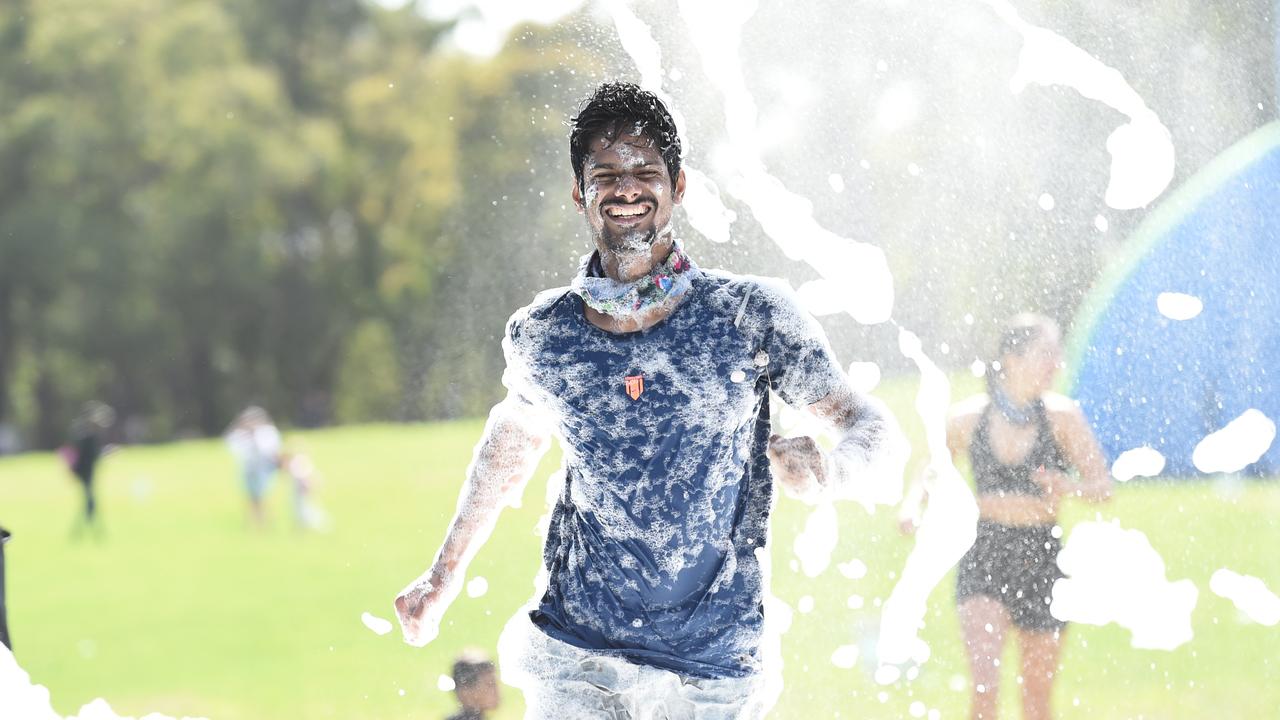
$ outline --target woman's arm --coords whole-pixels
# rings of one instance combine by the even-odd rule
[[[1069,461],[1079,474],[1080,481],[1058,493],[1064,495],[1073,495],[1091,502],[1103,502],[1111,497],[1113,485],[1109,469],[1106,463],[1104,454],[1080,408],[1068,398],[1060,397],[1049,408],[1049,417],[1054,436]]]

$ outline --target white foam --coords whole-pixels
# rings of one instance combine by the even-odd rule
[[[476,576],[469,581],[466,586],[466,591],[469,598],[477,598],[486,594],[488,590],[488,584],[487,579],[482,576]]]
[[[1172,292],[1161,292],[1157,297],[1157,307],[1160,313],[1170,319],[1182,321],[1191,319],[1199,315],[1203,309],[1203,302],[1200,298],[1188,294]]]
[[[850,669],[856,666],[859,656],[859,649],[857,645],[853,644],[846,644],[838,647],[831,655],[831,663],[838,668],[843,669]]]
[[[844,577],[855,580],[865,577],[867,573],[867,566],[860,560],[855,558],[845,563],[838,564],[837,568]]]
[[[1058,558],[1058,564],[1067,577],[1056,582],[1052,590],[1051,614],[1062,620],[1101,626],[1113,622],[1129,630],[1133,648],[1172,650],[1192,639],[1191,615],[1198,597],[1197,587],[1189,580],[1168,581],[1163,560],[1141,530],[1122,528],[1118,522],[1085,521],[1075,526]]]
[[[802,571],[807,577],[815,577],[825,571],[830,564],[831,556],[838,539],[838,520],[834,505],[830,502],[825,502],[816,506],[809,516],[801,533],[798,534],[793,542],[793,550],[800,563]]]
[[[1166,462],[1165,457],[1155,449],[1144,446],[1125,451],[1117,457],[1111,468],[1111,474],[1118,482],[1126,482],[1136,477],[1154,477],[1159,475],[1164,469]]]
[[[1049,193],[1043,193],[1038,200],[1038,204],[1043,211],[1050,211],[1054,209],[1056,205],[1055,199]]]
[[[363,612],[361,616],[362,623],[369,629],[378,635],[385,635],[391,632],[393,626],[391,622],[367,612]]]
[[[847,371],[848,380],[853,388],[859,392],[869,393],[877,387],[881,380],[882,374],[879,365],[873,362],[855,361],[850,364]]]
[[[1109,221],[1102,215],[1100,214],[1094,217],[1094,225],[1096,230],[1101,233],[1106,233],[1109,229]]]
[[[1008,0],[983,0],[1009,25],[1023,36],[1023,45],[1018,68],[1011,82],[1011,90],[1019,93],[1030,84],[1067,86],[1076,90],[1084,97],[1100,101],[1129,117],[1129,122],[1116,129],[1108,138],[1106,146],[1112,157],[1110,181],[1105,194],[1106,205],[1118,209],[1135,209],[1147,205],[1165,190],[1173,178],[1175,152],[1170,133],[1121,74],[1054,32],[1024,22]]]
[[[1221,568],[1211,575],[1209,586],[1214,593],[1233,602],[1239,611],[1243,613],[1252,621],[1267,626],[1274,626],[1280,622],[1280,597],[1270,590],[1260,578],[1240,574],[1226,568]]]
[[[444,674],[438,675],[436,686],[442,692],[450,692],[454,690],[456,686],[455,682],[452,677]]]
[[[808,594],[800,598],[797,602],[797,611],[803,614],[807,614],[813,611],[815,604],[814,598]]]
[[[916,533],[916,543],[889,598],[883,605],[877,653],[880,662],[894,664],[929,656],[928,646],[918,637],[918,628],[923,624],[929,594],[972,545],[976,537],[977,505],[971,490],[953,464],[946,442],[946,419],[950,404],[950,385],[945,374],[924,354],[918,337],[903,328],[899,335],[900,351],[915,363],[922,376],[915,406],[925,428],[929,462],[924,482],[930,498]]]
[[[53,709],[50,693],[46,687],[32,682],[28,673],[20,667],[7,647],[0,645],[0,718],[19,720],[63,720],[63,716]],[[116,714],[105,699],[97,698],[81,707],[75,715],[67,716],[65,720],[133,720],[133,717],[123,717]],[[175,720],[171,716],[153,712],[142,716],[141,720]],[[202,718],[190,718],[184,716],[183,720],[206,720]]]
[[[845,189],[845,183],[841,174],[833,173],[828,176],[828,182],[833,191],[837,193],[842,193]]]
[[[1273,443],[1276,433],[1276,425],[1271,419],[1256,409],[1249,409],[1221,429],[1210,434],[1199,442],[1193,452],[1192,459],[1194,466],[1204,473],[1230,473],[1242,470],[1262,457]]]

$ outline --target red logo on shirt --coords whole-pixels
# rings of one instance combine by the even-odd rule
[[[625,388],[627,393],[633,401],[638,399],[644,389],[644,380],[641,374],[636,376],[627,376],[625,379]]]

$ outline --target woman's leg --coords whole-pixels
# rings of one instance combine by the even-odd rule
[[[1056,677],[1062,643],[1062,630],[1045,630],[1039,631],[1019,630],[1018,634],[1021,652],[1022,682],[1022,696],[1025,720],[1048,720],[1051,716],[1051,699],[1053,682]]]
[[[1004,645],[1005,633],[1010,624],[1010,613],[999,600],[983,595],[974,595],[963,600],[958,607],[961,629],[969,660],[973,685],[971,720],[993,720],[997,717],[1000,670],[999,663]]]

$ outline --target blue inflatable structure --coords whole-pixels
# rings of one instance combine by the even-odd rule
[[[1194,176],[1151,213],[1127,244],[1123,256],[1099,282],[1082,307],[1069,351],[1070,393],[1079,400],[1110,460],[1127,450],[1147,445],[1166,456],[1165,476],[1187,477],[1201,474],[1192,463],[1192,452],[1201,439],[1253,408],[1280,424],[1280,123],[1272,123],[1237,143]],[[1166,292],[1196,297],[1204,308],[1191,319],[1172,319],[1158,309],[1158,298]],[[1280,473],[1279,440],[1244,473],[1266,476]]]

